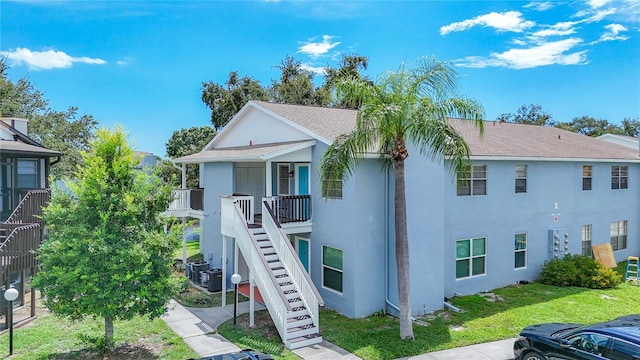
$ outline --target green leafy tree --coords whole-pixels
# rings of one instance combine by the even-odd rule
[[[512,123],[533,125],[548,126],[553,126],[556,124],[551,115],[544,111],[543,111],[541,106],[537,104],[532,104],[530,105],[521,105],[515,114],[511,113],[504,113],[498,116],[497,120],[501,122],[508,122]]]
[[[592,137],[597,137],[608,133],[622,135],[623,131],[619,126],[610,123],[606,120],[602,119],[597,119],[584,115],[586,116],[576,117],[570,122],[556,124],[556,127],[566,130],[578,133]]]
[[[462,137],[448,121],[452,117],[472,120],[482,133],[483,127],[482,119],[484,111],[481,104],[474,100],[459,96],[457,90],[457,74],[450,66],[434,59],[422,59],[413,70],[401,66],[397,72],[386,72],[375,85],[358,77],[345,78],[336,83],[337,97],[348,104],[360,103],[356,127],[352,132],[339,136],[323,155],[320,166],[323,196],[329,193],[329,183],[346,179],[362,160],[364,154],[377,146],[380,153],[388,156],[387,169],[392,166],[395,186],[395,247],[398,282],[400,333],[401,339],[414,339],[411,318],[408,235],[407,232],[404,162],[408,157],[407,143],[416,146],[422,154],[435,161],[447,154],[448,160],[444,163],[452,172],[466,168],[469,162],[469,148]]]
[[[156,318],[165,312],[167,302],[174,293],[171,272],[171,260],[179,242],[179,227],[172,227],[172,232],[164,233],[160,213],[166,210],[171,200],[171,190],[157,175],[134,169],[139,160],[135,159],[122,128],[117,128],[113,132],[108,129],[98,130],[89,153],[84,153],[85,166],[78,169],[77,180],[68,182],[69,191],[56,189],[44,213],[49,231],[49,239],[40,246],[38,259],[41,266],[32,284],[43,293],[44,303],[54,314],[74,320],[86,317],[104,318],[105,330],[104,345],[111,345],[113,337],[113,321],[119,319],[126,320],[138,315]]]
[[[623,135],[629,136],[636,137],[640,134],[640,119],[638,118],[623,118],[621,126],[622,124]]]
[[[18,117],[28,119],[29,134],[26,134],[47,148],[58,151],[64,154],[60,162],[51,167],[51,176],[55,179],[72,176],[77,166],[82,164],[82,157],[79,152],[88,150],[90,140],[97,126],[97,121],[90,115],[84,115],[78,118],[78,108],[72,106],[65,111],[56,111],[50,108],[48,102],[40,91],[36,90],[31,82],[24,77],[14,83],[8,78],[7,71],[6,59],[0,59],[0,113],[4,116]]]
[[[171,137],[166,144],[166,154],[171,158],[176,158],[196,153],[202,150],[213,138],[217,134],[214,128],[207,126],[193,127],[186,129],[182,129],[178,131],[174,131]],[[187,182],[187,187],[196,189],[199,185],[199,166],[196,164],[188,164],[186,168]]]
[[[261,100],[266,101],[268,98],[266,89],[256,80],[247,76],[243,77],[239,77],[237,72],[234,71],[229,74],[229,79],[222,85],[210,81],[202,83],[202,93],[201,98],[205,105],[211,109],[211,121],[215,129],[218,130],[225,126],[240,109],[250,100]]]
[[[286,56],[277,67],[282,72],[279,81],[273,80],[270,89],[271,99],[276,102],[281,103],[304,105],[308,105],[325,106],[329,104],[330,96],[328,89],[324,87],[316,87],[313,82],[315,73],[303,67],[300,61],[296,61],[293,57]]]
[[[7,73],[8,67],[6,58],[0,58],[0,115],[32,119],[35,115],[45,111],[48,106],[48,102],[43,98],[43,94],[34,88],[33,84],[26,78],[21,78],[15,83],[10,80]]]
[[[29,123],[29,129],[30,137],[49,149],[53,149],[63,153],[63,155],[59,163],[51,167],[51,176],[55,179],[60,179],[66,177],[72,177],[77,167],[83,163],[81,152],[89,149],[90,145],[90,141],[97,127],[98,123],[93,116],[85,114],[79,118],[77,114],[78,109],[75,107],[71,107],[66,111],[57,111],[49,110],[42,115],[35,115]]]
[[[360,71],[362,70],[366,70],[368,66],[368,59],[367,57],[355,54],[343,55],[338,68],[325,67],[325,87],[330,92],[341,79],[350,78],[356,78],[374,84],[368,77],[363,77]],[[336,98],[333,105],[338,107],[345,108],[349,107],[349,104],[344,101],[339,101]],[[353,108],[357,108],[360,106],[360,102],[356,101],[352,105]]]

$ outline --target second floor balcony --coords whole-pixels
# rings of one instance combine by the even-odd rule
[[[173,191],[174,199],[165,213],[166,215],[178,217],[191,217],[201,219],[204,217],[204,205],[203,201],[204,195],[204,189],[177,189]]]

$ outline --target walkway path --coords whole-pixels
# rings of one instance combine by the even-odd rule
[[[215,329],[224,322],[233,318],[233,305],[228,305],[224,307],[202,308],[186,308],[174,300],[170,300],[168,312],[162,318],[177,334],[184,338],[185,342],[203,357],[228,353],[241,350],[235,345],[220,335],[215,333]],[[322,343],[292,351],[300,357],[307,360],[336,359],[354,360],[360,358],[326,341]],[[249,313],[249,302],[240,302],[238,306],[238,314]],[[263,305],[256,303],[256,310],[264,309]]]

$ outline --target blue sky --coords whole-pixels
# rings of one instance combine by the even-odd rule
[[[619,123],[623,118],[640,118],[640,2],[635,0],[547,1],[539,2],[517,1],[355,1],[228,1],[1,1],[0,6],[0,54],[9,58],[11,80],[26,76],[42,92],[56,111],[77,105],[79,112],[94,115],[102,126],[124,125],[138,149],[165,156],[165,144],[174,130],[210,124],[210,111],[200,100],[202,82],[224,83],[232,70],[253,77],[266,86],[279,77],[277,66],[287,54],[319,73],[324,66],[336,66],[342,54],[357,54],[369,57],[369,68],[363,73],[373,79],[386,70],[396,70],[403,62],[410,66],[421,56],[430,56],[452,63],[460,75],[461,93],[480,101],[486,109],[486,119],[493,120],[502,113],[514,112],[523,104],[538,104],[556,120],[565,122],[584,115]]]

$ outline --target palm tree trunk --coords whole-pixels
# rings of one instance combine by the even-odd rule
[[[404,160],[394,160],[395,186],[395,225],[396,257],[398,285],[400,332],[400,339],[414,339],[414,336],[411,319],[410,284],[409,257],[406,211],[405,185],[404,172]]]
[[[110,345],[113,340],[113,319],[108,316],[104,318],[105,320],[105,343],[108,347]]]

